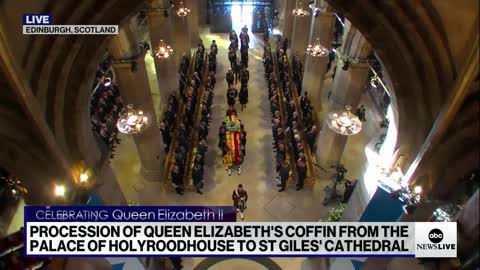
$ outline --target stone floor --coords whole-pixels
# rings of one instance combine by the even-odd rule
[[[226,103],[226,88],[225,74],[229,67],[227,52],[228,42],[227,34],[217,34],[203,33],[202,38],[208,48],[212,39],[216,40],[219,47],[217,71],[217,83],[214,90],[213,117],[208,138],[209,150],[206,156],[204,194],[186,193],[182,196],[166,191],[163,182],[151,182],[144,180],[138,172],[139,162],[134,143],[130,137],[122,136],[122,142],[117,149],[117,154],[112,162],[112,167],[127,199],[137,202],[141,205],[231,205],[231,193],[238,184],[242,183],[249,193],[248,208],[245,213],[245,221],[317,221],[326,216],[328,210],[322,204],[323,196],[323,188],[328,182],[328,174],[322,174],[312,190],[295,191],[291,189],[281,193],[277,192],[276,181],[274,175],[274,158],[270,125],[269,105],[262,61],[263,42],[255,36],[251,35],[249,62],[250,77],[249,88],[249,103],[244,111],[237,110],[247,132],[246,158],[241,175],[234,173],[230,176],[225,172],[217,146],[217,137],[218,127],[225,117]],[[354,136],[348,141],[343,160],[349,170],[348,178],[356,178],[359,171],[355,169],[364,161],[364,148],[378,129],[373,121],[369,121],[361,135]],[[303,258],[272,258],[283,269],[321,269],[322,262]],[[209,269],[247,269],[238,265],[243,265],[241,260],[230,260]],[[185,259],[186,270],[200,263],[204,258]],[[331,85],[331,80],[326,80],[324,91],[324,101]],[[369,99],[365,96],[364,103],[368,109]],[[259,265],[249,269],[265,269]],[[372,119],[371,110],[367,116]]]

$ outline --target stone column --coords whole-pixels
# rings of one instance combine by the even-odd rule
[[[333,84],[332,92],[328,106],[328,111],[342,109],[346,105],[352,106],[352,113],[354,113],[359,104],[362,95],[365,90],[365,85],[369,72],[369,67],[368,63],[362,61],[371,53],[371,46],[364,38],[360,32],[352,27],[347,34],[343,48],[343,52],[341,58],[344,60],[338,62],[335,78]],[[329,128],[326,121],[324,121],[318,143],[317,159],[322,167],[337,163],[339,162],[343,153],[347,140],[347,136],[337,134]],[[342,69],[344,65],[343,61],[349,59],[349,66],[347,70]]]
[[[125,26],[114,39],[112,43],[111,50],[114,60],[113,66],[116,76],[116,82],[118,86],[126,104],[133,104],[135,109],[144,111],[145,114],[149,116],[150,126],[140,134],[133,135],[141,165],[140,173],[148,180],[155,181],[161,180],[162,173],[161,172],[162,165],[161,154],[162,150],[160,133],[157,122],[145,64],[145,52],[140,52],[133,31]],[[120,59],[135,59],[128,61],[120,61]],[[136,69],[132,68],[133,61],[136,65]]]
[[[190,14],[187,17],[189,33],[189,39],[190,43],[189,48],[194,48],[197,46],[198,40],[200,37],[199,30],[200,18],[200,10],[202,9],[206,9],[207,7],[206,3],[202,1],[198,0],[184,0],[184,5],[191,10]],[[206,43],[205,46],[207,47]]]
[[[177,92],[178,84],[177,67],[175,57],[170,57],[166,59],[160,59],[154,55],[159,46],[160,40],[162,40],[168,45],[172,46],[175,51],[177,43],[174,38],[174,26],[172,17],[176,15],[171,12],[169,1],[161,0],[159,4],[158,1],[151,1],[151,9],[148,13],[148,25],[152,50],[159,89],[161,99],[160,104],[166,104],[169,96],[172,92]]]
[[[327,65],[329,60],[328,56],[320,58],[315,58],[307,56],[305,64],[305,69],[303,81],[304,88],[308,93],[317,114],[317,119],[321,119],[322,103],[321,97],[322,99],[324,77],[327,70]],[[321,45],[331,50],[331,41],[333,36],[335,20],[335,16],[333,12],[325,12],[320,12],[317,17],[312,18],[309,44],[315,44],[318,38]],[[317,5],[322,1],[317,0]]]
[[[283,36],[288,38],[290,41],[289,47],[291,43],[292,45],[292,38],[294,22],[294,17],[292,14],[293,9],[295,9],[297,0],[287,0],[285,4],[285,7],[283,11]]]
[[[124,193],[121,188],[120,184],[113,171],[108,159],[105,159],[96,169],[96,182],[93,191],[98,198],[101,202],[101,205],[114,206],[123,206],[127,205],[127,200]]]
[[[175,0],[175,10],[172,10],[171,14],[174,27],[174,40],[170,41],[175,44],[174,48],[175,52],[174,56],[177,63],[180,63],[182,56],[185,52],[188,56],[192,45],[191,35],[190,31],[192,22],[191,16],[194,14],[192,14],[196,8],[190,7],[194,4],[184,0]],[[180,17],[176,15],[176,11],[178,7],[180,2],[183,2],[185,7],[192,11],[185,17]],[[198,15],[197,20],[198,22]]]
[[[322,88],[324,77],[326,70],[328,62],[328,57],[313,57],[307,55],[305,65],[303,81],[303,91],[307,91],[313,107],[316,114],[317,119],[321,119],[322,103]]]
[[[292,59],[294,54],[298,54],[303,63],[305,62],[305,56],[306,56],[305,52],[307,48],[309,40],[311,24],[312,19],[311,15],[306,16],[304,17],[300,17],[294,16],[290,14],[293,18],[293,31],[291,35],[291,48],[290,55],[291,55],[290,59]],[[305,10],[310,11],[308,5],[308,1],[301,3],[301,7]],[[298,1],[299,6],[300,8],[300,1]]]

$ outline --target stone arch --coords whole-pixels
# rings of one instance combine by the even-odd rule
[[[374,2],[366,0],[327,0],[332,6],[352,22],[371,44],[389,74],[395,93],[399,116],[399,130],[397,146],[402,153],[412,153],[406,162],[407,165],[415,158],[415,154],[425,139],[438,113],[448,97],[457,72],[454,66],[443,28],[438,23],[438,15],[432,7],[423,3],[408,1],[386,1]],[[412,125],[411,121],[415,121],[415,125]]]
[[[72,43],[83,43],[83,46],[76,46],[70,43],[72,47],[70,52],[66,57],[68,61],[67,67],[70,69],[57,82],[55,92],[62,97],[56,97],[54,102],[55,110],[55,115],[56,131],[59,135],[64,137],[64,141],[68,147],[68,154],[74,159],[79,159],[84,160],[90,167],[96,167],[103,162],[104,156],[106,149],[102,149],[98,147],[97,139],[90,128],[89,103],[92,82],[94,81],[95,73],[98,62],[106,47],[110,37],[99,37],[83,36]],[[121,22],[126,20],[142,6],[143,2],[133,3],[133,2],[121,4],[114,0],[110,0],[97,16],[95,16],[95,21],[106,21],[101,24],[116,24],[121,25]]]

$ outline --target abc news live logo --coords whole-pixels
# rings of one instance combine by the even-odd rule
[[[457,257],[457,226],[456,222],[420,222],[415,224],[415,257],[434,257],[453,258]]]

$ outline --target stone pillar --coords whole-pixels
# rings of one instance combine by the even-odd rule
[[[102,203],[98,205],[117,206],[123,206],[127,205],[127,200],[123,191],[122,190],[118,180],[116,178],[108,159],[105,159],[99,166],[96,170],[97,174],[96,177],[96,181],[93,193]]]
[[[311,24],[312,19],[311,15],[303,17],[297,17],[290,14],[293,18],[293,30],[291,36],[291,49],[290,54],[291,56],[290,58],[291,60],[296,53],[304,63],[305,61],[305,56],[306,56],[305,52],[307,48],[309,40]],[[309,11],[308,1],[301,3],[301,7],[305,10]],[[299,6],[300,8],[300,2],[298,2]]]
[[[315,58],[307,56],[305,64],[305,69],[303,81],[304,89],[308,92],[314,108],[317,115],[317,119],[321,119],[323,85],[325,73],[327,72],[327,65],[330,57]],[[321,45],[329,49],[331,48],[331,42],[334,30],[335,16],[333,12],[320,12],[317,17],[312,18],[309,44],[315,44],[317,37],[319,40]],[[317,0],[317,3],[321,1]]]
[[[171,40],[172,44],[174,43],[175,57],[177,63],[180,63],[182,55],[185,53],[189,56],[190,48],[192,47],[192,43],[190,30],[192,22],[191,16],[192,16],[195,8],[190,6],[194,4],[188,2],[184,0],[175,0],[175,10],[172,10],[171,14],[174,27],[174,40]],[[180,2],[183,2],[185,7],[192,11],[185,17],[180,17],[176,15],[176,11],[178,7]],[[198,21],[198,15],[197,18]]]
[[[342,60],[338,64],[328,107],[328,111],[342,109],[346,105],[352,106],[352,113],[354,113],[359,104],[362,95],[365,90],[365,85],[369,72],[369,64],[362,61],[356,62],[367,58],[371,51],[371,47],[359,31],[352,27],[347,34],[343,47]],[[326,121],[324,121],[318,143],[317,159],[322,167],[331,165],[339,162],[343,153],[348,137],[336,133],[329,128]],[[343,61],[349,58],[349,68],[346,70],[343,69]]]
[[[116,76],[116,82],[118,86],[126,104],[133,104],[135,109],[144,111],[145,114],[149,116],[150,126],[140,134],[133,135],[141,165],[140,173],[148,180],[155,181],[161,180],[161,172],[162,164],[161,155],[162,149],[160,132],[158,126],[147,74],[144,58],[145,58],[145,52],[140,52],[138,48],[138,42],[133,42],[129,43],[128,41],[135,41],[135,36],[131,30],[126,27],[113,39],[111,50],[114,60],[113,66]],[[137,63],[134,71],[132,68],[132,62]],[[129,61],[118,61],[121,59],[136,59]]]
[[[287,0],[285,4],[285,7],[283,11],[283,36],[288,38],[290,41],[289,47],[291,43],[292,45],[292,37],[294,22],[294,17],[292,14],[293,9],[297,8],[296,7],[297,0]]]
[[[166,104],[169,96],[172,92],[177,92],[178,84],[177,67],[175,57],[170,57],[166,59],[160,59],[154,55],[159,46],[160,40],[162,40],[168,45],[172,46],[175,51],[177,43],[174,38],[174,26],[172,17],[177,16],[170,11],[172,11],[169,7],[169,1],[161,0],[159,4],[158,1],[152,1],[151,5],[151,9],[148,13],[148,26],[155,67],[157,79],[159,87],[160,97],[160,104]]]
[[[328,61],[328,57],[312,57],[307,55],[304,72],[303,83],[303,91],[307,91],[313,106],[317,119],[321,119],[322,103],[322,88],[324,76],[327,67]]]
[[[200,37],[199,30],[200,18],[200,10],[205,9],[207,8],[207,4],[203,1],[195,0],[184,0],[184,5],[191,10],[190,14],[187,17],[189,33],[189,39],[190,43],[189,48],[194,48],[197,46],[198,40]],[[207,47],[206,43],[205,46]]]

